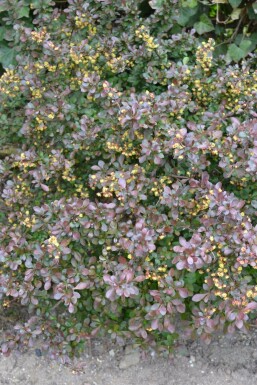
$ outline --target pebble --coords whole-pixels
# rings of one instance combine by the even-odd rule
[[[116,356],[115,355],[115,353],[113,349],[112,348],[109,352],[109,355],[112,357]]]
[[[196,359],[195,356],[191,355],[190,358],[190,363],[195,363]]]
[[[39,348],[35,349],[35,354],[37,357],[41,357],[42,356],[42,352],[41,349],[37,349]]]

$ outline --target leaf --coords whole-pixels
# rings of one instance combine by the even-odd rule
[[[254,13],[257,14],[257,1],[253,3],[252,6]]]
[[[248,310],[253,310],[257,309],[257,302],[251,302],[247,304],[245,309]]]
[[[7,343],[3,343],[1,346],[1,350],[3,354],[4,352],[4,354],[8,352],[9,347]]]
[[[45,282],[44,287],[44,288],[46,291],[50,289],[51,287],[51,280],[49,280]]]
[[[25,17],[29,17],[29,14],[30,10],[28,6],[24,6],[20,8],[18,8],[17,13],[18,17],[17,18],[19,19]]]
[[[66,255],[70,254],[71,251],[70,248],[66,247],[61,247],[61,250],[64,255]]]
[[[49,187],[48,186],[44,184],[40,184],[41,188],[46,192],[48,192],[49,191]]]
[[[73,289],[76,290],[82,290],[88,287],[88,283],[86,282],[81,282]]]
[[[182,8],[181,7],[179,16],[177,20],[178,24],[182,26],[186,26],[191,18],[192,17],[197,13],[198,7],[191,8],[187,7],[189,8]]]
[[[179,261],[176,265],[176,268],[179,270],[183,270],[185,266],[185,263],[183,261]]]
[[[207,293],[203,293],[205,294],[196,294],[192,297],[192,301],[197,302],[199,302],[206,297]]]
[[[252,205],[256,210],[257,208],[257,200],[253,200],[251,203],[251,207]]]
[[[151,8],[157,10],[161,8],[165,0],[152,0],[148,2],[150,3],[149,4]]]
[[[159,309],[159,313],[163,316],[165,315],[167,311],[165,306],[163,305],[161,305]]]
[[[8,46],[0,46],[0,62],[4,68],[6,68],[15,63],[15,50],[12,48],[6,47]]]
[[[119,178],[118,182],[121,187],[125,189],[126,187],[126,180],[123,178]]]
[[[236,8],[241,4],[242,0],[229,0],[230,5],[234,8]]]
[[[0,4],[0,12],[8,11],[9,9],[9,4],[5,1],[1,1]]]
[[[194,27],[199,35],[201,35],[203,34],[211,31],[214,30],[214,27],[211,20],[210,20],[206,14],[204,14],[200,16],[200,21],[194,24]]]
[[[169,324],[167,328],[167,329],[170,333],[174,333],[175,329],[175,326],[173,324]]]
[[[240,329],[242,328],[244,324],[242,320],[236,320],[235,325],[236,323],[237,328]]]
[[[231,18],[231,20],[238,20],[240,17],[240,15],[242,11],[243,10],[239,8],[235,8],[232,12],[230,16]]]
[[[154,319],[154,321],[153,319],[151,323],[151,327],[153,330],[157,330],[158,328],[158,323],[159,323],[158,319]]]
[[[71,303],[70,303],[68,307],[68,311],[71,313],[73,313],[75,309],[74,305]]]
[[[182,7],[187,8],[187,7],[192,8],[196,7],[198,5],[198,1],[196,0],[183,0],[181,1]]]
[[[0,28],[0,41],[3,41],[4,40],[4,36],[6,31],[6,28],[2,26]]]
[[[248,53],[249,52],[249,48],[251,45],[251,41],[249,40],[243,40],[239,46],[238,46],[235,44],[234,43],[229,45],[228,52],[228,54],[229,58],[236,62],[240,60],[245,57]]]
[[[110,301],[114,301],[116,296],[116,293],[114,288],[110,288],[106,293],[106,298],[110,300]]]
[[[188,290],[185,288],[178,288],[178,291],[181,298],[187,298],[188,296]]]

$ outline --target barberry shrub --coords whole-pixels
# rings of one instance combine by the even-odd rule
[[[255,55],[239,65],[225,65],[223,58],[213,59],[215,40],[200,43],[191,31],[170,35],[163,30],[163,13],[155,13],[144,19],[133,0],[123,2],[70,0],[66,10],[55,9],[46,20],[39,20],[34,28],[22,27],[20,49],[16,66],[7,70],[0,80],[0,105],[2,134],[8,144],[17,149],[0,160],[1,189],[0,254],[0,291],[2,311],[18,304],[28,315],[27,319],[6,330],[1,352],[8,354],[13,348],[31,346],[38,336],[54,357],[62,354],[65,359],[72,352],[81,350],[85,341],[100,333],[108,332],[113,338],[135,338],[143,344],[170,346],[175,338],[197,335],[208,342],[215,331],[232,332],[237,329],[246,330],[255,319],[257,304],[257,190],[257,119],[256,108],[257,76]]]

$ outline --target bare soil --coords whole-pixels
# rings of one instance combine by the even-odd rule
[[[181,346],[177,350],[174,359],[165,359],[158,356],[153,351],[148,354],[144,354],[131,345],[124,348],[105,341],[97,340],[93,343],[90,355],[87,351],[80,359],[76,359],[71,365],[65,366],[55,361],[51,361],[46,355],[38,356],[39,351],[31,350],[25,353],[14,352],[10,357],[0,356],[0,385],[7,385],[15,384],[24,385],[190,385],[257,385],[257,380],[257,330],[247,335],[239,333],[229,336],[216,338],[209,346],[196,342]]]

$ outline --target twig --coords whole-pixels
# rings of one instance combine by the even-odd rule
[[[217,9],[216,18],[216,22],[222,24],[227,24],[229,22],[230,18],[229,16],[225,21],[223,21],[219,20],[219,5],[217,2]]]
[[[60,299],[52,308],[51,310],[53,311],[54,310],[62,303],[63,303]]]
[[[240,19],[239,20],[239,21],[235,29],[235,30],[230,39],[229,42],[232,42],[234,38],[235,38],[242,23],[245,17],[245,13],[243,13]]]
[[[187,179],[185,180],[191,179],[189,177],[177,175],[175,174],[169,174],[169,175],[174,177],[176,178],[183,179]]]

